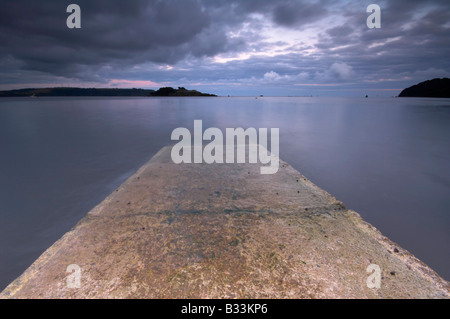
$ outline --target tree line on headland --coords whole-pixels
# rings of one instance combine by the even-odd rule
[[[422,82],[405,89],[399,94],[399,97],[421,97],[444,98],[450,98],[450,78],[436,78],[435,79]]]
[[[178,87],[178,89],[175,89],[171,87],[163,87],[152,93],[151,96],[217,96],[213,94],[203,93],[195,90],[188,90],[183,87]]]
[[[161,88],[156,91],[151,89],[140,89],[132,88],[134,89],[112,88],[85,88],[63,87],[58,87],[56,88],[32,88],[12,90],[4,91],[0,91],[0,97],[39,97],[52,96],[56,97],[71,96],[95,96],[112,97],[116,96],[129,97],[171,96],[215,96],[217,95],[204,93],[194,90],[188,90],[183,87],[176,89],[169,87],[165,87]]]

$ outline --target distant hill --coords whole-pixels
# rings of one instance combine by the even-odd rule
[[[217,95],[204,93],[194,90],[188,90],[182,87],[176,89],[169,87],[161,88],[157,91],[149,89],[131,89],[109,88],[81,88],[59,87],[57,88],[31,88],[14,90],[4,91],[0,91],[0,97],[26,97],[63,96],[112,96],[110,97],[119,96],[127,97],[134,96],[138,97],[161,96],[215,96]]]
[[[0,97],[11,97],[50,96],[151,96],[149,95],[155,91],[153,90],[140,89],[98,88],[79,88],[61,87],[56,88],[33,88],[23,89],[4,91],[0,91]]]
[[[183,87],[179,87],[178,89],[175,89],[171,87],[163,87],[152,93],[151,96],[217,96],[213,94],[203,93],[195,90],[188,90]]]
[[[436,78],[436,79],[425,81],[418,84],[405,89],[399,94],[399,97],[425,97],[446,98],[450,98],[450,78]]]

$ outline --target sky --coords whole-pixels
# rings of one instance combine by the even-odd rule
[[[397,96],[402,89],[425,80],[450,76],[450,0],[444,0],[341,0],[327,1],[295,0],[142,0],[0,0],[0,90],[24,88],[69,86],[74,87],[148,88],[155,89],[166,86],[182,87],[220,95],[315,96]],[[66,21],[70,14],[65,11],[72,2],[81,7],[81,28],[67,28]],[[371,2],[381,7],[381,28],[368,28],[366,21],[370,14],[365,11]]]

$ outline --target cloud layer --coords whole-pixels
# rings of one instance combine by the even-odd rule
[[[220,94],[329,95],[364,94],[371,90],[383,95],[395,95],[401,89],[414,83],[435,77],[450,76],[450,3],[445,0],[425,1],[398,0],[377,2],[381,8],[382,29],[368,29],[366,8],[372,1],[237,0],[131,0],[76,0],[81,9],[82,29],[67,29],[66,24],[66,7],[74,1],[49,0],[45,1],[21,0],[3,1],[0,14],[0,88],[66,85],[103,87],[107,86],[152,87],[164,85],[195,87]]]

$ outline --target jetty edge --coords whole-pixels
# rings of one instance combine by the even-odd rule
[[[334,197],[318,187],[281,159],[278,173],[271,175],[260,175],[260,164],[174,164],[171,160],[171,146],[163,148],[150,160],[41,255],[27,270],[0,293],[0,298],[159,298],[167,299],[202,298],[275,298],[279,299],[298,298],[450,298],[450,284],[413,255],[393,242]],[[381,271],[380,288],[368,288],[368,265],[377,265]],[[70,286],[74,273],[68,271],[70,264],[79,267],[79,287]]]

